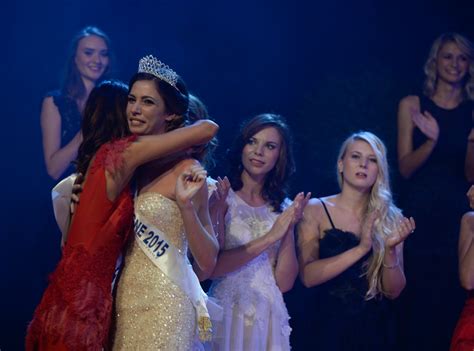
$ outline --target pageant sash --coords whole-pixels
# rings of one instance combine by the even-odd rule
[[[206,305],[207,296],[202,289],[199,280],[194,272],[186,254],[180,253],[168,238],[167,234],[155,227],[135,211],[134,225],[135,239],[139,246],[149,259],[170,279],[183,290],[190,299],[196,311],[197,317],[197,323],[200,341],[211,341],[212,327],[208,311]]]

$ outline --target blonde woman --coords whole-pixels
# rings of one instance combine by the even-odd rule
[[[449,139],[452,129],[457,127],[459,143],[455,144],[460,155],[466,155],[466,145],[469,158],[462,158],[466,161],[465,176],[470,182],[474,181],[474,161],[472,157],[472,145],[466,143],[474,140],[474,132],[472,128],[472,100],[474,100],[474,45],[465,37],[456,33],[445,33],[436,39],[432,46],[427,60],[424,67],[425,79],[422,94],[418,96],[412,95],[405,97],[400,101],[398,113],[398,149],[399,169],[402,176],[407,179],[414,177],[417,172],[422,172],[431,159],[440,157],[438,150],[447,147],[446,143],[454,141]],[[439,137],[444,134],[443,138]]]
[[[327,197],[311,199],[304,212],[303,219],[298,228],[298,239],[300,275],[303,284],[307,287],[319,286],[321,309],[317,311],[322,325],[317,327],[318,335],[314,340],[316,350],[387,350],[391,346],[384,326],[386,298],[391,299],[397,298],[405,286],[405,279],[403,261],[403,242],[415,229],[414,218],[405,218],[393,203],[389,184],[388,169],[385,146],[379,138],[370,132],[360,132],[349,136],[341,146],[337,163],[337,175],[341,192]]]
[[[434,41],[424,67],[425,79],[422,94],[406,96],[400,102],[398,112],[398,164],[400,173],[405,180],[400,186],[400,204],[408,214],[415,216],[418,229],[416,237],[406,247],[406,264],[412,268],[408,276],[409,286],[402,300],[400,323],[402,329],[400,349],[448,349],[449,341],[465,297],[457,282],[457,241],[461,216],[468,210],[464,197],[465,191],[474,180],[474,132],[472,128],[474,89],[474,45],[465,37],[456,33],[444,33]],[[436,321],[431,317],[433,310],[444,317]],[[442,300],[450,303],[440,304]]]

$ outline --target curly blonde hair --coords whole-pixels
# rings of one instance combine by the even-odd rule
[[[385,240],[392,235],[393,232],[402,216],[400,209],[396,207],[393,201],[390,186],[386,147],[379,137],[370,132],[365,131],[361,131],[350,136],[344,141],[339,151],[338,160],[342,160],[349,145],[356,141],[364,141],[370,145],[377,159],[378,170],[378,174],[375,182],[371,189],[367,206],[363,214],[362,221],[365,221],[369,213],[376,211],[381,215],[374,221],[374,229],[372,239],[372,247],[373,253],[368,261],[365,265],[365,272],[368,282],[368,290],[365,297],[367,301],[381,295],[385,295],[382,284],[382,278],[383,260],[385,252]],[[342,172],[337,171],[338,184],[342,190],[343,185],[343,179]]]
[[[440,49],[447,43],[455,43],[462,52],[468,57],[469,63],[469,68],[464,81],[464,97],[470,100],[474,100],[474,46],[471,41],[461,34],[451,32],[449,33],[444,33],[437,38],[433,43],[430,50],[428,58],[424,66],[425,79],[423,88],[423,92],[426,96],[431,97],[434,95],[436,89],[437,79],[437,67],[436,63]]]

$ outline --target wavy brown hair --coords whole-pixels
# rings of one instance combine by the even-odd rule
[[[107,46],[109,59],[108,65],[101,79],[107,78],[112,69],[115,59],[111,47],[111,42],[107,34],[97,27],[93,26],[87,26],[79,31],[72,40],[70,46],[66,66],[64,70],[64,75],[61,88],[65,95],[69,96],[74,99],[78,100],[84,97],[86,93],[86,90],[79,71],[75,62],[78,45],[81,39],[90,36],[96,36],[104,40]]]
[[[77,171],[85,175],[91,160],[99,148],[105,143],[130,135],[126,114],[126,108],[128,96],[128,86],[119,80],[107,80],[100,83],[92,90],[86,103],[82,124],[83,141],[78,150],[78,156],[76,160]]]
[[[292,150],[292,140],[290,131],[282,116],[269,113],[265,113],[256,116],[242,124],[240,132],[228,153],[230,166],[229,167],[229,180],[234,191],[240,190],[243,186],[241,177],[243,169],[242,160],[242,152],[244,147],[255,134],[264,129],[270,127],[274,127],[280,135],[281,139],[280,153],[277,161],[274,167],[266,177],[262,192],[262,196],[273,207],[273,211],[278,212],[282,212],[282,203],[288,195],[289,178],[295,171],[295,167]]]

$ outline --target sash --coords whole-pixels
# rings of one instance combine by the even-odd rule
[[[199,280],[194,272],[186,254],[182,254],[171,242],[168,238],[167,234],[157,228],[148,222],[135,210],[134,227],[135,239],[139,246],[149,259],[172,281],[181,288],[190,299],[196,311],[199,336],[200,341],[211,341],[212,327],[209,313],[206,306],[207,296],[202,289]]]

